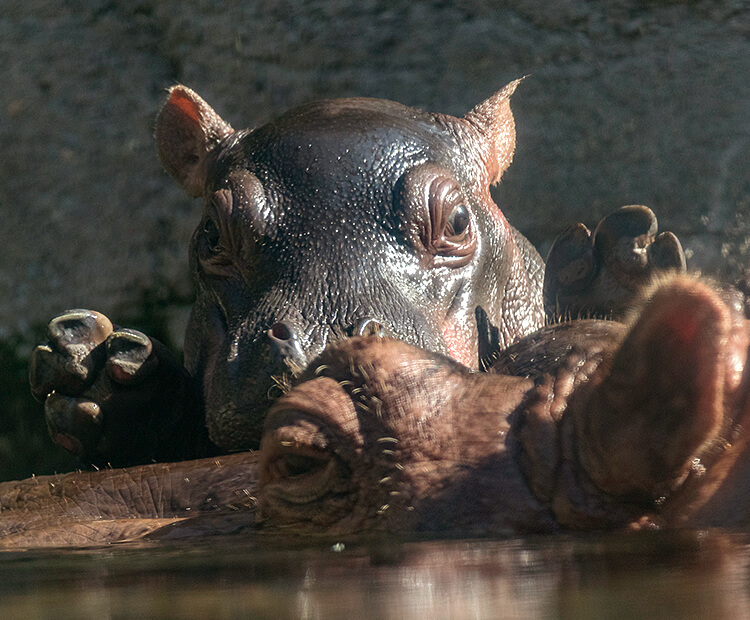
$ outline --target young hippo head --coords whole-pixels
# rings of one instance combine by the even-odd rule
[[[284,531],[342,533],[373,530],[450,532],[454,535],[694,524],[747,524],[750,511],[750,484],[747,477],[750,450],[745,439],[733,450],[729,444],[747,409],[749,384],[743,373],[748,342],[747,327],[711,288],[687,278],[676,278],[653,291],[628,329],[617,323],[586,321],[544,329],[554,347],[539,350],[540,334],[513,345],[518,358],[533,357],[547,369],[535,378],[475,373],[448,359],[392,340],[358,339],[332,346],[306,374],[305,381],[279,399],[268,414],[261,452],[261,512],[267,524],[284,526]]]
[[[234,131],[191,89],[175,86],[157,120],[156,135],[163,165],[192,196],[202,196],[206,204],[191,245],[191,264],[198,293],[185,344],[187,368],[202,378],[208,427],[212,440],[226,451],[257,445],[273,379],[289,369],[304,368],[333,338],[380,329],[421,348],[448,355],[474,368],[489,357],[494,347],[506,345],[543,324],[541,293],[542,263],[533,248],[509,225],[488,192],[510,163],[515,143],[514,121],[508,103],[516,81],[461,118],[421,112],[396,103],[373,99],[346,99],[315,102],[295,109],[255,130]]]

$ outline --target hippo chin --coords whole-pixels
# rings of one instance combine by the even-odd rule
[[[6,547],[98,543],[144,535],[175,536],[251,528],[259,532],[344,535],[376,531],[482,535],[622,528],[736,526],[747,524],[750,513],[750,452],[746,424],[750,384],[745,369],[750,333],[745,319],[725,297],[702,282],[682,276],[668,279],[647,292],[626,323],[582,320],[548,327],[513,345],[497,361],[492,373],[478,373],[449,358],[392,339],[373,336],[345,340],[328,347],[268,412],[260,451],[185,463],[66,475],[0,485],[0,543]]]

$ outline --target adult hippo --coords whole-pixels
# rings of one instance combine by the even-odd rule
[[[293,110],[259,129],[236,131],[193,91],[183,86],[173,87],[155,125],[159,154],[166,169],[191,195],[204,197],[203,211],[191,243],[189,262],[198,294],[185,338],[185,368],[160,345],[138,331],[114,328],[106,316],[87,310],[66,312],[49,323],[49,341],[32,353],[30,374],[33,394],[43,403],[52,439],[90,464],[122,466],[154,461],[169,461],[258,447],[271,392],[284,385],[337,337],[383,331],[421,349],[449,356],[470,368],[484,368],[498,351],[543,326],[543,264],[533,246],[508,223],[488,192],[512,160],[516,134],[508,100],[519,82],[513,82],[461,118],[418,111],[396,103],[373,99],[347,99],[315,102]],[[656,236],[655,217],[646,209],[636,206],[601,225],[594,244],[587,229],[576,228],[559,244],[560,278],[549,284],[552,308],[585,287],[612,299],[613,290],[632,291],[632,280],[642,281],[651,267],[685,267],[681,250],[673,235]]]
[[[747,525],[750,518],[750,450],[747,426],[750,386],[746,363],[750,332],[734,301],[703,283],[683,276],[669,279],[648,292],[627,324],[586,320],[552,326],[518,342],[502,354],[491,373],[478,373],[450,359],[389,338],[359,337],[329,346],[268,412],[260,451],[183,463],[146,465],[128,469],[78,473],[0,484],[0,547],[102,543],[144,536],[170,537],[243,530],[289,535],[348,535],[366,532],[410,532],[477,536],[533,532]]]

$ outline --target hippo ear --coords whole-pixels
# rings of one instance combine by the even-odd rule
[[[659,498],[679,486],[705,450],[717,436],[723,422],[723,400],[732,320],[730,312],[714,291],[704,284],[686,277],[677,277],[668,283],[659,285],[648,299],[604,375],[595,375],[584,389],[592,390],[584,400],[572,403],[569,413],[573,416],[581,465],[596,486],[610,495]]]
[[[169,98],[157,117],[155,133],[160,160],[166,171],[180,183],[190,196],[197,197],[203,194],[210,155],[217,144],[233,132],[232,127],[227,123],[199,96],[189,88],[178,85],[169,89]]]
[[[510,98],[523,78],[510,83],[492,96],[472,109],[463,119],[468,122],[478,130],[485,145],[489,156],[487,164],[491,184],[497,183],[506,169],[510,165],[515,147],[515,123],[510,107]]]

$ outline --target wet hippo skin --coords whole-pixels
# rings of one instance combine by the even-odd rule
[[[373,99],[324,100],[300,107],[257,129],[236,131],[194,92],[182,86],[173,87],[155,125],[161,163],[191,196],[203,197],[204,207],[190,246],[190,260],[197,296],[185,340],[185,368],[163,346],[139,332],[114,326],[107,316],[88,310],[68,311],[49,322],[48,341],[34,350],[29,368],[33,394],[43,403],[52,439],[87,464],[119,466],[184,459],[257,447],[271,398],[332,341],[348,336],[382,332],[420,348],[452,357],[470,368],[486,368],[500,351],[544,324],[542,282],[544,277],[549,315],[574,317],[618,309],[656,269],[685,268],[681,249],[674,235],[658,234],[652,211],[640,206],[627,207],[604,219],[592,235],[582,224],[563,234],[553,248],[546,277],[538,253],[507,221],[488,193],[511,162],[516,134],[508,100],[519,82],[513,82],[461,118],[422,112],[396,103]]]
[[[0,548],[87,545],[141,537],[151,531],[201,514],[223,510],[252,512],[258,485],[257,476],[256,454],[244,453],[200,460],[146,465],[125,469],[79,472],[53,476],[38,476],[26,480],[0,483]]]
[[[499,535],[540,532],[747,525],[750,505],[746,420],[750,387],[745,370],[749,333],[745,318],[706,283],[682,276],[659,283],[640,300],[628,323],[583,320],[549,327],[515,344],[489,373],[478,373],[449,358],[386,337],[358,337],[329,346],[269,410],[260,451],[173,465],[147,465],[124,470],[77,473],[0,485],[0,543],[7,547],[98,543],[140,536],[170,537],[241,529],[287,535],[344,535],[379,531],[463,535]],[[539,347],[563,333],[565,346]],[[201,478],[200,489],[173,480]],[[142,523],[121,522],[126,515],[143,519]],[[530,361],[544,372],[526,373]],[[215,474],[220,464],[226,475]]]

